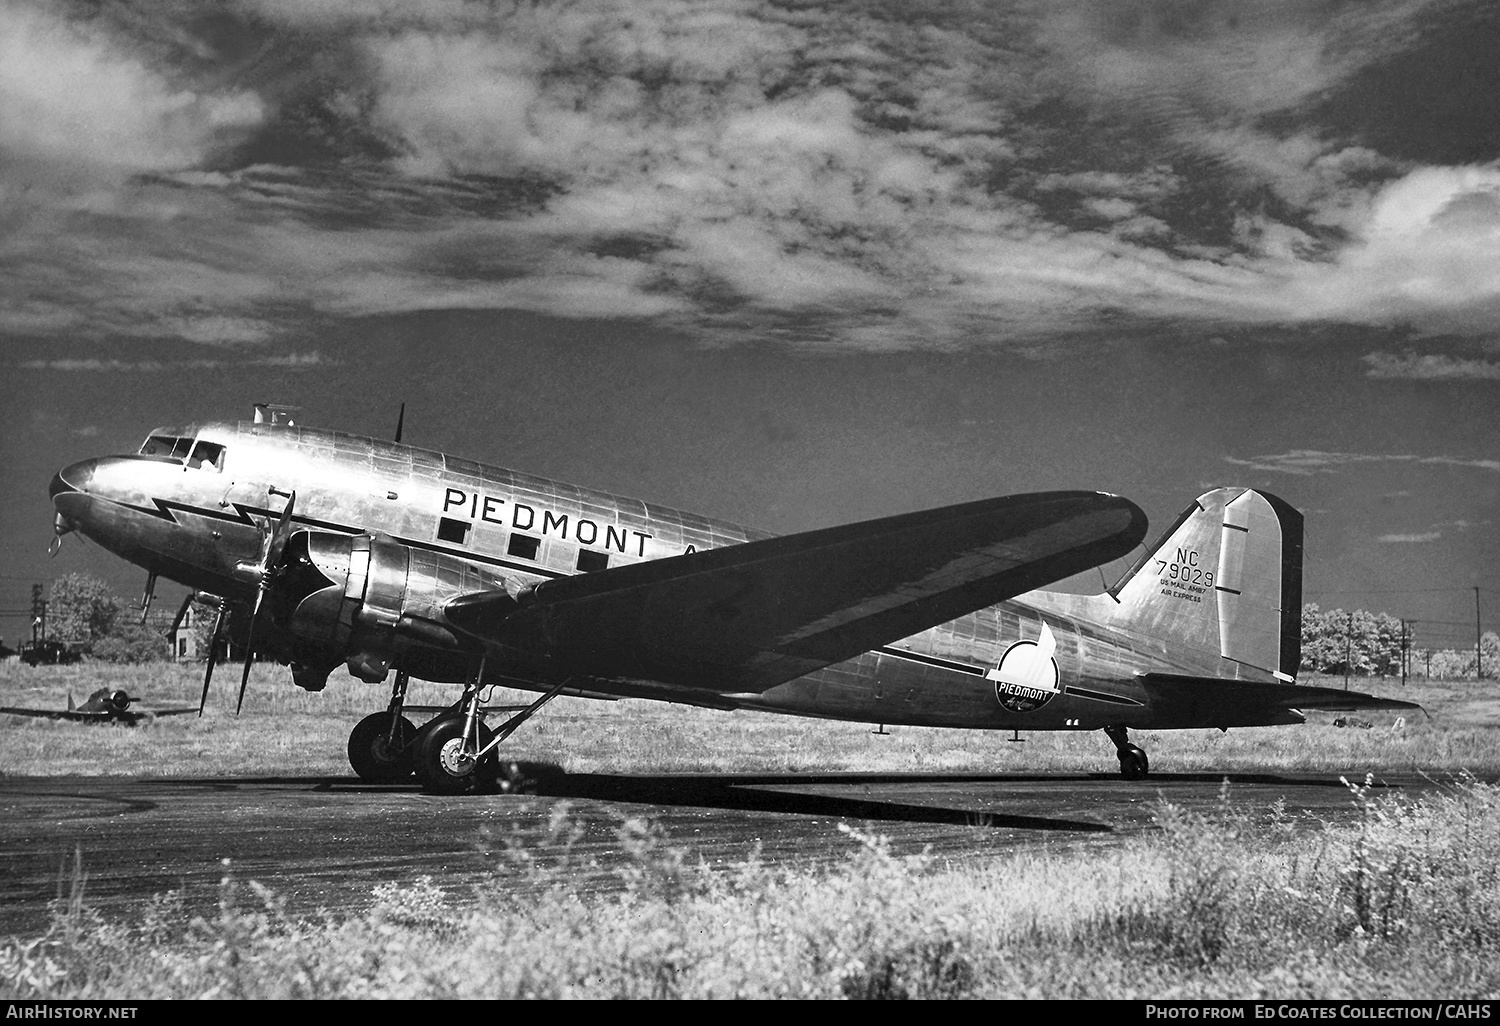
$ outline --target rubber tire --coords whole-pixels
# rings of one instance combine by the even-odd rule
[[[1132,745],[1121,752],[1119,758],[1121,775],[1128,780],[1144,780],[1149,774],[1149,760],[1144,750]]]
[[[497,754],[492,751],[461,773],[453,773],[452,751],[462,742],[465,720],[460,714],[441,717],[423,727],[414,755],[414,770],[425,792],[444,795],[456,795],[496,792],[499,770]],[[477,723],[475,741],[481,750],[493,740],[493,733],[482,723]]]
[[[351,767],[363,782],[381,784],[403,782],[412,776],[413,743],[417,734],[417,728],[405,716],[399,719],[397,729],[397,751],[391,751],[388,741],[390,729],[390,717],[388,712],[378,712],[365,717],[352,729],[348,743],[348,756]]]

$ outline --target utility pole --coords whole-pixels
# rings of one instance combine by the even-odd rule
[[[43,584],[37,583],[32,586],[32,640],[34,649],[38,641],[46,641],[46,611],[47,603],[43,597]]]
[[[1346,629],[1346,643],[1345,674],[1344,689],[1348,692],[1352,658],[1352,623],[1353,615],[1352,611],[1347,614]]]
[[[1401,619],[1401,654],[1402,686],[1405,687],[1407,682],[1409,647],[1408,630],[1408,621],[1405,619]]]
[[[1476,680],[1482,680],[1482,661],[1481,628],[1479,594],[1480,590],[1478,586],[1473,588],[1475,595],[1476,621]]]

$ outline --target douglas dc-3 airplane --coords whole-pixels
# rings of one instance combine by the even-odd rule
[[[296,426],[258,407],[256,421],[155,430],[136,454],[89,459],[61,469],[51,483],[57,535],[77,531],[148,571],[148,602],[157,574],[182,583],[217,610],[214,650],[229,613],[246,622],[244,648],[289,665],[296,685],[318,692],[339,663],[368,684],[393,679],[389,706],[359,722],[348,740],[351,765],[364,780],[389,782],[415,775],[428,790],[444,794],[493,789],[501,772],[497,746],[542,706],[559,694],[635,698],[866,722],[1004,730],[1103,730],[1116,747],[1124,777],[1147,776],[1147,754],[1128,740],[1127,730],[1298,724],[1308,708],[1412,707],[1406,703],[1294,683],[1300,660],[1302,516],[1276,496],[1245,488],[1219,488],[1200,496],[1107,594],[1083,596],[1033,590],[1130,553],[1146,535],[1145,514],[1125,498],[1094,492],[1054,492],[995,498],[781,537],[687,513],[386,441]],[[462,699],[418,729],[402,714],[409,677],[464,684]],[[541,693],[493,731],[483,717],[495,683]],[[246,657],[239,695],[242,704],[252,662]]]
[[[82,706],[75,705],[72,695],[68,695],[68,707],[64,710],[47,710],[11,707],[0,707],[0,713],[23,716],[97,724],[119,724],[135,726],[142,722],[149,722],[159,716],[178,715],[195,712],[192,708],[156,710],[132,710],[128,708],[136,701],[123,690],[102,688],[95,691]]]

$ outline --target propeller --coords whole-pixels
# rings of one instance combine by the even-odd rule
[[[394,437],[394,441],[399,444],[402,440],[403,427],[404,423],[404,411],[405,405],[404,401],[401,405]]]
[[[236,707],[236,714],[240,713],[254,657],[254,647],[256,624],[261,607],[277,572],[278,562],[292,531],[292,518],[297,492],[283,493],[272,489],[273,493],[286,495],[288,501],[275,528],[270,530],[268,521],[259,561],[254,564],[241,563],[237,569],[242,577],[254,579],[257,588],[252,608],[246,644],[246,653],[243,674]]]

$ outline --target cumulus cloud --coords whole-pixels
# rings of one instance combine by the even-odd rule
[[[1226,462],[1256,470],[1306,476],[1321,473],[1333,473],[1353,465],[1398,463],[1422,466],[1450,466],[1500,472],[1500,460],[1466,458],[1446,456],[1420,456],[1412,454],[1368,454],[1311,450],[1291,450],[1285,453],[1244,458],[1226,457]]]
[[[257,125],[265,113],[257,95],[240,89],[198,89],[177,84],[145,56],[95,21],[60,16],[54,8],[7,4],[0,8],[0,129],[0,150],[29,159],[128,169],[171,169],[200,162],[219,140]]]
[[[1496,326],[1494,313],[1500,305],[1500,166],[1416,169],[1378,190],[1354,240],[1326,265],[1300,268],[1288,291],[1312,315],[1353,320],[1405,320],[1447,330],[1491,333]]]
[[[19,370],[104,373],[125,372],[154,373],[228,368],[234,366],[270,367],[298,370],[341,365],[339,361],[328,358],[318,351],[306,351],[237,360],[210,358],[186,358],[171,360],[146,359],[136,360],[85,358],[35,359],[17,362],[16,366]]]
[[[65,358],[65,359],[21,361],[17,366],[23,370],[47,370],[69,372],[97,372],[104,373],[127,372],[142,372],[155,373],[171,369],[178,370],[193,370],[217,368],[224,365],[223,361],[208,359],[195,359],[173,362],[154,360],[133,360],[85,358]]]
[[[1441,532],[1434,531],[1420,533],[1402,534],[1389,534],[1378,536],[1375,541],[1382,543],[1390,543],[1401,544],[1412,543],[1416,544],[1432,542],[1438,540],[1442,537]]]
[[[1405,324],[1426,331],[1491,332],[1500,318],[1500,166],[1449,167],[1386,156],[1318,121],[1314,112],[1361,74],[1422,43],[1421,22],[1439,0],[1382,0],[1353,14],[1284,0],[1164,6],[1147,2],[984,5],[955,20],[940,6],[914,5],[897,19],[877,5],[598,0],[504,8],[442,0],[378,3],[237,0],[205,23],[188,4],[82,19],[39,4],[11,4],[0,13],[0,146],[13,161],[0,170],[0,209],[9,228],[0,255],[17,295],[0,309],[0,332],[33,337],[168,336],[212,346],[263,344],[302,319],[454,308],[511,308],[561,316],[650,318],[718,339],[765,335],[872,348],[1004,343],[1023,350],[1169,321],[1202,325]],[[1380,356],[1372,375],[1415,368]]]
[[[1500,362],[1481,359],[1467,359],[1445,354],[1420,354],[1409,352],[1398,354],[1375,352],[1363,356],[1362,360],[1368,367],[1367,376],[1373,378],[1447,381],[1452,380],[1500,380]]]

